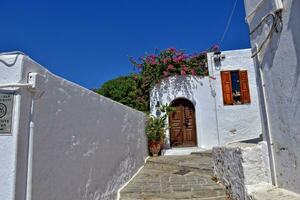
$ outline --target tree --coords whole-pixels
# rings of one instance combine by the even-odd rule
[[[149,110],[149,101],[146,100],[143,96],[143,92],[138,83],[134,78],[133,76],[122,76],[124,77],[119,77],[115,79],[105,82],[100,89],[96,90],[97,93],[104,96],[128,106],[141,111],[146,112]]]

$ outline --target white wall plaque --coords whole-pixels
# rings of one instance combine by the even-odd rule
[[[13,102],[14,96],[15,95],[11,94],[0,93],[0,134],[7,134],[11,133],[12,118]]]

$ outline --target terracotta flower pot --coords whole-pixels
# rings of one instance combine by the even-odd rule
[[[159,141],[150,141],[149,144],[149,149],[153,157],[154,155],[154,157],[158,156],[158,154],[161,148],[161,142]]]

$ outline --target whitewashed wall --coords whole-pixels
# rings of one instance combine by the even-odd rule
[[[216,104],[218,123],[218,129],[220,136],[220,140],[221,144],[225,144],[231,142],[257,138],[262,132],[260,114],[258,102],[257,87],[254,64],[253,60],[251,57],[251,49],[243,49],[239,50],[222,51],[222,55],[224,55],[225,59],[221,61],[220,65],[216,66],[213,60],[213,53],[208,53],[208,64],[210,75],[216,79],[211,81],[216,94],[215,100]],[[248,74],[248,80],[250,93],[251,104],[233,105],[224,105],[223,101],[222,86],[220,72],[228,70],[247,70]]]
[[[164,79],[152,89],[150,96],[150,105],[151,113],[156,117],[156,111],[155,107],[157,100],[162,104],[170,104],[174,99],[179,98],[185,98],[189,100],[194,104],[195,110],[197,141],[198,147],[207,148],[218,145],[218,136],[216,124],[216,115],[215,111],[214,98],[211,93],[211,90],[209,81],[210,81],[208,77],[187,76],[169,77]],[[167,132],[167,143],[169,138],[169,132]]]
[[[233,200],[250,200],[249,196],[254,188],[260,185],[265,185],[271,182],[270,166],[269,165],[267,145],[264,141],[258,144],[236,143],[224,146],[216,147],[213,148],[214,174],[226,187],[228,193]]]
[[[289,190],[300,193],[300,144],[300,136],[299,132],[300,128],[300,86],[299,82],[300,72],[300,28],[299,24],[300,14],[299,10],[300,4],[300,0],[283,0],[282,23],[278,32],[274,32],[271,38],[263,48],[257,57],[255,57],[257,70],[257,76],[260,85],[259,89],[262,97],[261,103],[264,116],[266,139],[274,156],[270,160],[274,160],[275,172],[275,184]],[[252,17],[248,17],[249,27],[251,31],[268,12],[276,11],[275,0],[264,0]],[[272,22],[267,23],[263,23],[262,27],[251,36],[251,44],[253,48],[253,53],[256,44],[259,46],[266,37],[269,32]],[[245,0],[245,7],[247,17],[256,7],[260,1],[256,0]]]
[[[28,118],[30,113],[30,101],[24,99],[29,98],[25,91],[22,89],[16,91],[11,89],[0,89],[0,92],[11,93],[15,94],[14,100],[13,119],[11,134],[1,134],[0,137],[0,199],[8,199],[8,200],[25,198],[26,190],[27,159],[27,154],[28,134],[29,130],[28,125],[29,121],[19,121],[20,116]],[[22,82],[22,56],[18,56],[18,60],[15,55],[1,55],[0,59],[2,59],[9,64],[14,63],[13,67],[7,67],[4,63],[0,62],[0,84]],[[25,96],[23,101],[20,100],[23,93]],[[18,179],[18,182],[15,180]]]
[[[80,86],[54,75],[26,56],[20,56],[14,66],[8,67],[0,63],[0,83],[26,82],[28,72],[39,72],[43,78],[39,81],[37,93],[30,93],[26,88],[15,91],[14,118],[14,128],[11,135],[0,135],[0,199],[10,200],[15,198],[23,200],[27,194],[28,199],[35,200],[46,199],[50,200],[59,199],[69,200],[78,199],[91,199],[96,200],[109,199],[115,199],[117,191],[144,163],[144,159],[148,156],[146,139],[144,134],[145,114],[112,101]],[[16,55],[10,56],[1,55],[0,59],[12,62]]]
[[[151,99],[150,105],[151,109],[151,113],[155,116],[156,112],[155,105],[158,100],[161,104],[170,104],[174,99],[183,97],[191,101],[195,105],[196,119],[197,145],[202,148],[211,148],[220,144],[224,144],[232,142],[257,138],[262,134],[261,126],[260,113],[258,106],[258,101],[256,84],[254,66],[253,60],[251,58],[251,53],[250,49],[242,49],[244,50],[225,51],[221,53],[227,57],[221,63],[220,69],[217,71],[212,60],[212,54],[208,54],[208,64],[210,75],[212,77],[182,76],[177,76],[165,78],[153,88],[150,95]],[[223,100],[220,70],[231,70],[235,70],[238,69],[248,70],[250,92],[251,98],[251,104],[226,106],[223,105]],[[169,134],[167,131],[167,142],[169,138]]]

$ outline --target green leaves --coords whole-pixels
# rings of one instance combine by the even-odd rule
[[[96,90],[96,92],[111,99],[138,110],[145,112],[149,112],[150,108],[149,102],[150,98],[149,94],[152,87],[162,79],[169,76],[179,75],[206,76],[208,75],[207,60],[206,52],[203,52],[191,55],[187,55],[184,51],[178,50],[175,48],[170,48],[160,51],[156,51],[155,54],[145,56],[139,59],[140,62],[136,61],[131,56],[129,59],[132,64],[139,70],[139,73],[114,79],[104,83],[100,89]],[[169,112],[168,108],[162,108]]]
[[[176,109],[166,104],[160,107],[160,111],[165,114],[159,117],[155,117],[151,115],[148,116],[148,118],[145,130],[148,138],[148,141],[160,141],[160,140],[165,138],[165,130],[169,128],[166,123],[166,119],[169,113],[174,112]]]
[[[99,90],[96,90],[97,93],[104,96],[128,106],[141,111],[146,112],[149,110],[148,107],[148,101],[143,96],[144,93],[139,85],[139,83],[134,80],[132,76],[124,76],[126,77],[121,77],[105,82]]]
[[[148,141],[160,141],[160,139],[165,137],[165,132],[166,126],[165,119],[164,119],[160,117],[157,118],[153,116],[149,116],[148,119],[145,130],[148,138]]]

